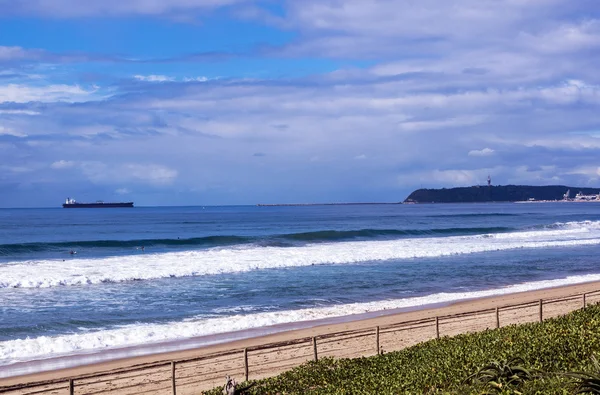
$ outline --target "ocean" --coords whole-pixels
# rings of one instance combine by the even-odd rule
[[[468,299],[600,280],[600,203],[527,203],[383,205],[150,207],[103,209],[0,209],[0,377],[71,366],[109,359],[199,346],[292,328],[314,325],[314,320],[344,320],[399,309],[414,309]]]

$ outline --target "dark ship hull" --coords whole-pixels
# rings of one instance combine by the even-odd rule
[[[62,206],[64,208],[116,208],[133,207],[133,202],[124,202],[110,203],[98,202],[96,203],[63,203]]]

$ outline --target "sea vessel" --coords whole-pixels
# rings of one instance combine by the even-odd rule
[[[62,205],[63,208],[116,208],[133,207],[133,202],[107,202],[99,201],[92,203],[84,203],[78,202],[74,199],[68,197]]]

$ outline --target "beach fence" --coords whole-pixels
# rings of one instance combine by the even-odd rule
[[[547,299],[451,315],[439,316],[420,320],[404,321],[388,325],[365,329],[343,331],[281,342],[269,343],[241,349],[233,349],[223,352],[202,354],[201,348],[197,357],[181,360],[165,361],[128,367],[86,375],[36,382],[26,382],[8,386],[0,384],[0,393],[15,395],[51,394],[60,395],[85,395],[101,394],[124,395],[153,394],[178,395],[197,394],[204,390],[224,385],[226,375],[230,376],[239,382],[273,376],[309,361],[325,357],[350,358],[375,355],[398,350],[431,339],[463,333],[480,331],[518,323],[539,322],[545,319],[559,316],[586,306],[600,302],[600,290],[559,298]]]

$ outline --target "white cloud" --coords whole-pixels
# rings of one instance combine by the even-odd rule
[[[52,142],[43,140],[28,140],[30,141],[26,141],[25,143],[27,146],[40,148],[41,147],[48,147],[52,145]]]
[[[468,156],[474,156],[478,157],[487,156],[493,155],[495,151],[493,149],[487,148],[483,148],[485,149],[477,150],[472,150],[468,152]]]
[[[4,114],[5,115],[29,115],[31,116],[40,115],[40,112],[31,110],[17,110],[19,109],[11,110],[10,109],[4,110],[0,109],[0,115]]]
[[[270,51],[261,61],[260,79],[225,78],[201,85],[207,77],[189,77],[206,71],[161,63],[160,74],[147,74],[147,67],[130,72],[131,78],[149,83],[125,83],[100,102],[98,91],[73,84],[29,85],[0,85],[0,101],[43,101],[47,104],[1,105],[2,127],[28,136],[7,151],[14,159],[35,156],[50,164],[55,158],[70,157],[82,174],[81,181],[110,186],[111,190],[145,187],[208,192],[213,185],[250,201],[251,195],[282,190],[293,194],[336,190],[366,190],[355,173],[369,170],[370,183],[389,186],[388,194],[426,182],[429,187],[482,184],[490,172],[496,183],[558,182],[583,185],[596,178],[600,141],[595,134],[572,134],[582,130],[600,130],[600,78],[596,69],[600,29],[593,2],[497,0],[415,1],[307,0],[284,2],[282,15],[268,15],[268,10],[233,10],[235,15],[263,20],[292,32],[295,39]],[[13,5],[12,12],[35,13],[60,17],[176,14],[189,11],[190,15],[228,2],[191,0],[155,2],[149,0],[86,2],[71,0],[29,1],[37,10],[0,0],[0,5]],[[278,57],[321,59],[367,60],[369,65],[305,77],[276,79],[282,62]],[[16,47],[0,47],[0,59],[33,59],[50,54]],[[291,179],[308,180],[302,189],[283,187]],[[479,158],[484,156],[487,169],[477,169]],[[252,155],[265,152],[269,155],[258,161]],[[127,162],[108,161],[108,157],[127,158]],[[237,65],[246,72],[244,58]]]
[[[75,164],[89,180],[95,183],[102,184],[110,184],[130,182],[134,183],[139,182],[146,184],[161,186],[171,184],[176,178],[178,174],[177,170],[172,169],[166,166],[154,164],[141,164],[131,163],[119,164],[107,163],[96,161],[82,161]]]
[[[421,185],[428,188],[432,187],[447,186],[468,186],[481,184],[489,173],[490,169],[475,169],[471,170],[465,169],[450,169],[446,170],[434,169],[429,170],[419,170],[408,172],[404,172],[396,177],[396,181],[401,185]]]
[[[400,0],[379,0],[376,5],[360,0],[323,1],[319,0],[290,1],[284,20],[279,23],[303,33],[303,38],[285,48],[288,53],[328,53],[332,56],[347,56],[353,52],[356,56],[375,56],[396,51],[404,55],[438,54],[457,50],[514,45],[525,45],[528,51],[539,51],[540,41],[551,43],[557,40],[560,47],[585,45],[589,42],[595,42],[598,28],[595,23],[578,3],[567,3],[561,0],[527,1],[501,0],[456,0],[452,1],[422,0],[417,2]],[[569,17],[575,19],[578,11],[586,17],[580,18],[585,22],[569,24],[563,20]],[[439,56],[432,58],[433,63],[439,60]]]
[[[156,74],[148,75],[141,75],[137,74],[139,75],[134,75],[134,79],[141,81],[150,82],[171,82],[178,81],[177,78],[165,75],[154,75]],[[209,81],[209,78],[204,76],[197,77],[185,77],[179,81],[188,82],[204,82]]]
[[[121,167],[125,177],[147,181],[153,184],[171,184],[177,176],[178,172],[165,166],[152,164],[148,165],[142,164],[128,164]]]
[[[483,122],[484,117],[475,115],[471,116],[456,117],[442,120],[413,121],[403,122],[399,124],[400,128],[407,131],[416,131],[432,129],[436,129],[456,127],[480,124]]]
[[[36,53],[26,50],[21,47],[17,46],[0,46],[0,61],[9,61],[29,59],[33,59],[37,58]]]
[[[35,170],[33,167],[21,166],[1,165],[0,166],[0,170],[4,172],[19,173],[29,173],[34,171]]]
[[[21,47],[14,46],[10,47],[6,46],[0,46],[0,59],[4,60],[7,59],[12,59],[17,57],[21,57],[24,51]]]
[[[176,79],[175,78],[163,75],[135,75],[134,78],[141,81],[152,82],[168,82],[173,81]]]
[[[27,137],[27,134],[13,130],[9,128],[4,127],[0,125],[0,135],[8,135],[22,138]]]
[[[185,82],[205,82],[209,80],[207,77],[201,76],[203,77],[187,77],[182,80]]]
[[[576,151],[580,151],[590,149],[600,149],[600,140],[594,136],[577,136],[557,134],[557,135],[543,137],[539,137],[532,135],[528,136],[524,136],[520,139],[515,137],[512,141],[513,144],[517,144],[529,148],[542,147],[553,150],[557,150],[566,149]]]
[[[558,53],[570,53],[583,50],[589,50],[600,47],[600,21],[587,19],[577,24],[562,24],[548,29],[543,32],[538,34],[522,31],[519,34],[519,41],[533,50],[545,53],[555,54]]]
[[[7,85],[0,85],[0,103],[5,102],[25,103],[28,102],[70,102],[85,101],[91,99],[97,91],[97,86],[87,90],[78,85],[73,85],[57,84],[42,86],[35,86],[19,84],[9,84]]]
[[[596,166],[591,166],[587,165],[589,166],[578,166],[565,172],[565,174],[576,175],[584,175],[590,177],[595,177],[600,176],[600,167]]]
[[[45,15],[67,18],[98,16],[154,15],[177,13],[183,15],[191,11],[200,11],[209,10],[213,8],[241,3],[246,0],[171,0],[167,1],[145,0],[114,0],[92,1],[68,0],[32,0],[16,3],[12,0],[0,0],[0,10],[7,7],[6,14]]]
[[[124,195],[129,194],[132,192],[127,188],[119,188],[115,190],[115,194],[116,193],[120,195]]]
[[[56,169],[65,169],[74,167],[76,164],[76,162],[72,161],[62,160],[58,160],[60,161],[53,162],[50,166],[51,168]]]
[[[447,184],[459,186],[472,185],[476,184],[480,176],[477,171],[469,170],[434,170],[431,174],[432,179],[438,182],[443,184]]]

